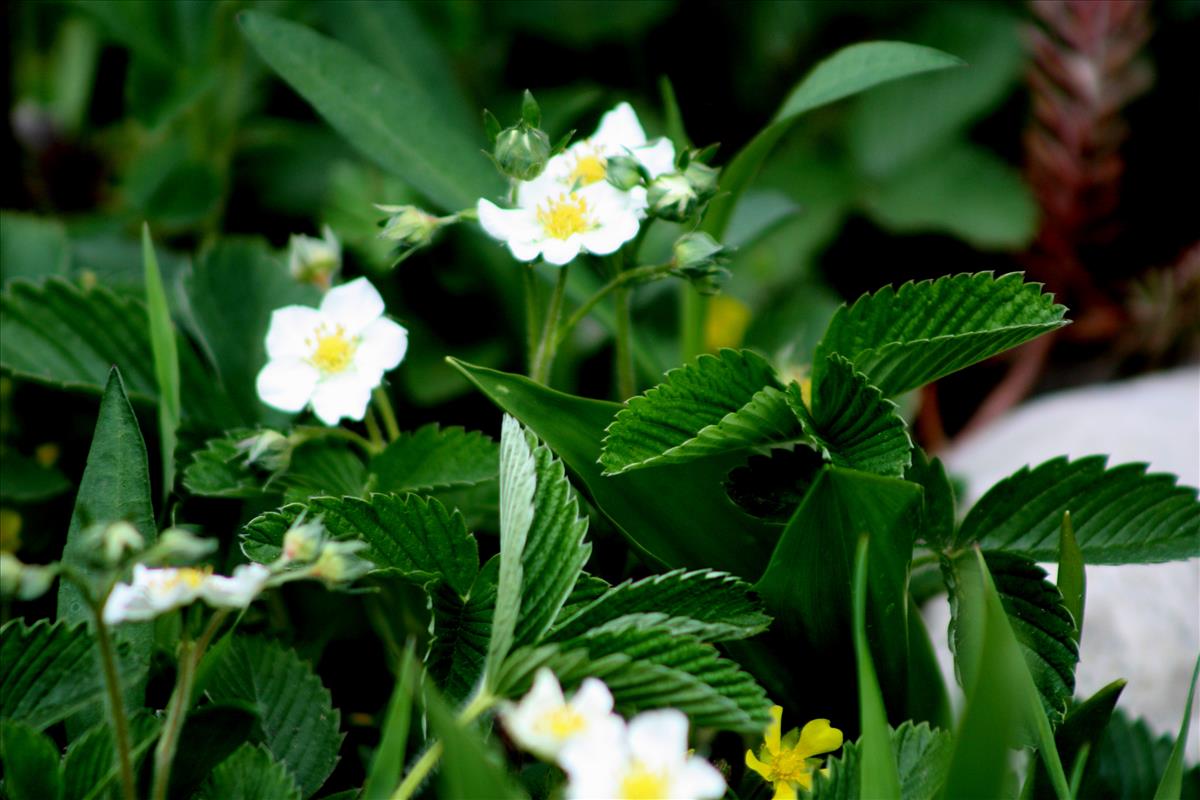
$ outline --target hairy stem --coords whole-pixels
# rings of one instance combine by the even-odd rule
[[[181,651],[175,688],[169,702],[165,724],[155,750],[154,773],[152,796],[153,800],[166,800],[171,768],[191,696],[195,669],[194,644],[186,639],[181,643]]]
[[[538,383],[547,384],[558,343],[556,335],[564,297],[569,265],[564,265],[560,270],[547,310],[531,370],[531,378]]]
[[[102,614],[102,604],[97,604],[93,607],[97,642],[103,668],[105,683],[124,800],[136,800],[136,782],[133,770],[129,729],[115,656],[109,631]]]

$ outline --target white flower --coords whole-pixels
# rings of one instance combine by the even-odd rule
[[[329,287],[333,277],[341,267],[341,246],[336,236],[329,227],[325,225],[321,239],[299,234],[292,235],[289,241],[289,271],[296,280],[325,288]]]
[[[264,588],[271,575],[271,571],[263,565],[254,563],[237,565],[232,576],[209,575],[200,586],[200,595],[209,605],[227,608],[245,608]]]
[[[646,188],[639,186],[625,192],[605,181],[607,157],[630,154],[646,168],[652,178],[674,169],[674,147],[665,137],[650,145],[630,104],[622,103],[604,115],[594,136],[576,143],[551,160],[538,178],[518,184],[516,209],[504,209],[485,199],[478,200],[477,210],[481,226],[492,237],[506,242],[512,255],[520,261],[533,261],[540,255],[549,263],[563,266],[583,251],[603,256],[612,253],[636,236],[647,206]]]
[[[612,713],[613,703],[612,695],[604,683],[594,678],[586,678],[568,703],[564,697],[560,684],[552,671],[543,667],[536,674],[532,688],[518,704],[506,703],[502,709],[501,719],[507,731],[518,745],[546,760],[554,760],[567,744],[577,739],[597,737],[607,739],[618,736],[623,723]]]
[[[103,619],[109,625],[127,621],[142,621],[151,619],[170,610],[192,603],[200,596],[201,588],[210,573],[206,570],[191,568],[150,568],[138,563],[133,569],[133,579],[131,584],[118,583],[110,593],[103,611]]]
[[[404,357],[407,347],[407,330],[384,316],[384,303],[379,294],[364,277],[329,290],[318,309],[295,305],[273,311],[266,339],[268,362],[258,374],[256,383],[259,397],[266,404],[284,411],[299,412],[310,403],[317,417],[327,425],[336,425],[343,416],[358,421],[364,417],[372,390],[381,383],[384,372],[397,366]]]
[[[688,724],[686,716],[678,710],[667,709],[642,713],[630,721],[627,728],[614,737],[573,740],[561,753],[559,760],[569,778],[566,797],[641,800],[649,798],[670,798],[674,800],[699,800],[722,797],[726,788],[725,781],[719,772],[703,758],[689,754],[687,740]]]

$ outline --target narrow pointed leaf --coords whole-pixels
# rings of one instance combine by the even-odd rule
[[[856,551],[853,596],[854,636],[859,694],[861,729],[861,789],[863,796],[888,800],[899,800],[901,795],[900,782],[895,756],[892,750],[884,703],[872,661],[866,630],[866,623],[869,535],[862,535]]]
[[[786,395],[787,401],[800,421],[805,433],[811,437],[828,460],[833,464],[891,477],[902,477],[911,460],[912,445],[904,421],[893,402],[889,400],[844,358],[835,354],[830,356],[825,369],[813,384],[811,408],[805,402],[796,383],[790,385]]]
[[[369,800],[389,797],[400,781],[403,770],[419,666],[414,646],[405,649],[382,730],[380,742],[372,757],[368,776],[362,791],[363,797]]]
[[[1152,563],[1200,556],[1200,505],[1195,488],[1177,485],[1174,475],[1147,473],[1146,465],[1133,463],[1106,467],[1106,456],[1090,456],[1070,461],[1063,456],[1034,467],[1026,467],[994,485],[969,511],[955,538],[959,548],[977,542],[987,549],[1001,549],[1041,561],[1056,560],[1063,513],[1070,512],[1074,533],[1086,564]]]
[[[717,356],[703,354],[693,362],[668,372],[662,383],[640,396],[631,398],[608,427],[600,460],[609,476],[654,464],[675,463],[776,441],[795,439],[800,433],[800,426],[782,394],[782,386],[769,363],[753,352],[724,349]]]
[[[995,278],[991,273],[963,274],[928,281],[909,282],[897,289],[886,287],[838,310],[818,347],[817,371],[824,363],[823,357],[837,352],[848,359],[888,396],[913,389],[1002,352],[1065,325],[1065,307],[1055,304],[1051,295],[1042,293],[1040,284],[1026,283],[1017,272]]]
[[[144,274],[150,339],[154,361],[154,367],[158,392],[158,412],[163,481],[163,497],[168,496],[174,488],[176,435],[180,423],[181,409],[179,364],[175,331],[171,319],[161,275],[150,237],[148,225],[144,224],[142,234]]]
[[[1183,776],[1192,707],[1198,678],[1200,678],[1200,657],[1198,657],[1189,684],[1187,699],[1184,706],[1180,728],[1165,769],[1154,796],[1154,800],[1168,800],[1182,796]]]
[[[488,798],[492,800],[515,800],[525,796],[512,782],[494,745],[486,742],[480,732],[469,723],[460,723],[433,686],[425,682],[424,706],[432,734],[441,742],[443,750],[442,762],[439,768],[441,795],[448,798]]]

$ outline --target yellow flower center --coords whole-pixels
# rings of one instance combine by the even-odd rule
[[[351,364],[357,344],[347,336],[343,326],[337,325],[332,332],[323,325],[314,331],[314,338],[305,339],[307,345],[312,348],[311,363],[325,373],[337,373],[343,371]]]
[[[175,573],[167,582],[167,587],[172,588],[181,584],[193,589],[198,588],[211,573],[211,568],[200,569],[188,567],[178,569]]]
[[[562,740],[580,732],[586,727],[586,720],[581,714],[569,705],[565,704],[543,714],[537,721],[536,726],[540,731],[547,732],[556,738]]]
[[[562,194],[556,199],[549,200],[544,208],[538,208],[537,218],[547,236],[557,239],[565,240],[576,234],[589,230],[593,226],[588,216],[589,211],[586,199],[573,194]]]
[[[586,186],[604,180],[606,176],[606,161],[596,154],[579,157],[570,176],[570,182],[574,185]]]
[[[661,800],[668,797],[670,787],[667,774],[652,772],[639,762],[635,762],[633,766],[621,780],[619,797],[623,800]]]
[[[773,777],[769,779],[775,782],[783,781],[795,783],[806,783],[812,771],[812,767],[805,758],[800,757],[800,753],[795,749],[782,749],[770,763],[771,772]]]

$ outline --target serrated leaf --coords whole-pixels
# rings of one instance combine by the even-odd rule
[[[358,150],[384,168],[402,178],[444,210],[454,211],[473,206],[479,198],[497,195],[502,190],[500,178],[478,151],[478,147],[450,124],[424,92],[407,83],[396,80],[343,45],[298,24],[257,12],[239,14],[242,31],[260,56]]]
[[[900,42],[879,41],[860,43],[843,48],[817,64],[791,92],[769,125],[744,147],[724,170],[720,185],[721,192],[711,203],[703,224],[704,229],[719,239],[739,198],[753,180],[763,162],[799,115],[881,84],[909,76],[962,65],[958,58],[931,48]]]
[[[955,493],[944,466],[939,458],[930,458],[921,448],[914,448],[912,464],[905,471],[905,479],[921,486],[923,490],[923,507],[921,528],[915,540],[934,548],[946,547],[953,538],[957,518]]]
[[[199,800],[299,800],[300,794],[295,782],[285,767],[273,759],[270,751],[261,746],[255,746],[247,743],[243,745],[214,769],[211,775],[195,796]]]
[[[94,660],[92,638],[84,625],[60,621],[53,624],[43,619],[28,628],[20,618],[11,620],[0,628],[0,661],[4,666],[0,679],[0,719],[24,722],[40,730],[100,701],[105,691],[98,665]],[[128,645],[118,646],[118,663],[121,674],[127,680],[135,676],[140,668]]]
[[[11,282],[0,296],[0,366],[16,375],[41,383],[101,393],[112,365],[120,366],[130,396],[138,401],[157,403],[158,391],[153,366],[146,307],[140,300],[121,296],[99,285],[85,290],[68,281],[56,278],[37,284],[19,280]],[[178,348],[183,416],[192,422],[212,427],[237,421],[228,397],[218,388],[191,348],[182,342]]]
[[[667,372],[664,381],[641,396],[630,398],[607,429],[600,460],[607,476],[655,464],[678,463],[696,458],[798,437],[800,426],[784,399],[782,386],[769,362],[751,351],[723,350],[717,355],[703,354],[691,363]]]
[[[738,463],[735,457],[717,457],[614,477],[603,477],[598,462],[604,430],[621,407],[614,403],[585,399],[558,392],[519,376],[449,360],[492,401],[535,431],[581,480],[593,502],[641,552],[669,567],[705,568],[713,564],[749,580],[758,576],[768,558],[775,527],[740,512],[720,490],[727,472]]]
[[[4,784],[5,796],[11,800],[61,800],[64,791],[63,778],[58,748],[52,739],[26,723],[5,720],[0,723],[0,763],[4,768]]]
[[[892,396],[923,385],[1065,325],[1065,307],[1054,304],[1052,295],[1042,293],[1039,284],[1025,283],[1017,272],[995,278],[991,273],[963,274],[928,281],[910,282],[897,289],[886,287],[838,310],[818,347],[817,379],[826,356],[837,352],[849,360],[887,395]]]
[[[242,551],[253,561],[268,563],[279,557],[285,532],[302,513],[322,519],[330,536],[335,539],[359,538],[370,546],[362,555],[381,569],[388,569],[420,579],[441,576],[460,594],[466,594],[478,568],[477,542],[467,531],[462,515],[458,511],[450,512],[438,500],[414,495],[373,494],[368,499],[319,497],[305,504],[291,504],[277,511],[263,514],[248,523],[242,535]]]
[[[319,789],[334,768],[343,736],[339,729],[341,713],[332,707],[330,694],[309,666],[295,652],[277,643],[258,638],[237,637],[212,674],[207,691],[215,702],[240,701],[254,704],[260,715],[264,744],[273,756],[286,767],[305,798]]]
[[[536,668],[547,665],[567,688],[590,676],[603,680],[613,693],[617,706],[627,713],[670,706],[686,713],[695,725],[759,735],[769,720],[769,703],[762,688],[733,661],[720,657],[715,648],[692,636],[657,626],[654,619],[638,619],[628,623],[619,619],[569,640],[533,649],[514,651],[498,685],[505,695],[516,696],[527,690]]]
[[[609,589],[568,616],[564,614],[547,636],[547,640],[564,640],[581,635],[596,627],[635,615],[659,614],[664,626],[713,642],[744,638],[765,630],[771,619],[761,611],[761,605],[752,595],[749,585],[725,573],[706,570],[691,571],[679,570],[635,581],[627,581]]]
[[[843,357],[833,353],[813,385],[810,409],[796,383],[791,383],[785,396],[806,434],[811,437],[828,460],[835,465],[887,476],[901,477],[911,462],[912,443],[894,402],[890,401]]]
[[[118,780],[118,768],[115,750],[113,746],[111,725],[106,718],[70,743],[63,760],[64,796],[73,800],[92,800],[99,797],[109,797],[105,793],[110,785]],[[161,722],[145,711],[130,715],[129,722],[131,747],[135,771],[140,761],[149,751],[161,728]]]
[[[929,726],[927,723],[915,724],[909,720],[890,732],[890,744],[898,769],[900,781],[900,796],[906,800],[924,800],[937,796],[945,779],[953,744],[950,732]],[[861,746],[859,742],[845,744],[840,755],[829,760],[826,773],[819,773],[812,787],[812,800],[858,800],[860,796],[860,776]]]
[[[71,487],[70,482],[60,470],[52,466],[44,466],[34,459],[28,458],[13,450],[0,447],[0,498],[20,503],[38,502],[61,494]]]
[[[366,467],[357,450],[343,443],[327,440],[306,442],[296,447],[292,454],[286,471],[277,479],[279,485],[285,489],[285,502],[306,502],[315,496],[348,496],[361,497],[368,488],[368,476]]]
[[[412,432],[406,432],[371,460],[370,471],[375,477],[374,488],[379,491],[400,492],[426,492],[431,490],[474,485],[497,477],[499,452],[495,440],[477,431],[469,432],[460,427],[440,428],[435,422]]]
[[[1074,638],[1075,624],[1057,587],[1047,579],[1047,573],[1031,560],[1005,552],[986,552],[984,556],[996,589],[1049,719],[1055,726],[1062,721],[1075,687],[1075,669],[1079,659],[1078,646]],[[962,647],[962,631],[955,613],[951,623],[951,631],[956,643],[956,649]],[[947,582],[957,587],[960,581],[955,579]],[[946,562],[942,568],[954,568],[951,562]],[[952,610],[958,611],[959,605],[952,602]]]
[[[1090,456],[1070,461],[1065,457],[1055,458],[1034,468],[1026,467],[994,485],[969,511],[954,540],[958,548],[978,541],[983,547],[1017,553],[1038,561],[1056,561],[1063,513],[1070,511],[1076,539],[1087,564],[1151,563],[1200,556],[1200,507],[1196,489],[1177,485],[1174,475],[1147,472],[1147,465],[1135,463],[1106,467],[1107,456]]]
[[[426,661],[428,671],[435,678],[445,694],[455,702],[464,701],[476,687],[483,673],[492,634],[493,617],[497,594],[499,558],[494,556],[480,570],[464,598],[445,586],[439,586],[431,594],[432,626],[433,638]]]
[[[246,499],[261,497],[264,493],[263,483],[267,478],[256,473],[254,469],[246,464],[247,452],[238,447],[238,443],[255,433],[249,429],[240,429],[229,432],[224,436],[207,440],[203,448],[192,452],[192,461],[184,468],[182,484],[190,493],[200,496]]]
[[[241,419],[271,425],[281,424],[292,416],[265,406],[258,397],[255,382],[257,374],[267,361],[265,340],[273,310],[290,305],[317,306],[321,296],[317,287],[294,280],[283,263],[271,254],[262,240],[234,240],[221,242],[198,259],[185,282],[192,326],[212,357],[219,380],[240,413]]]

